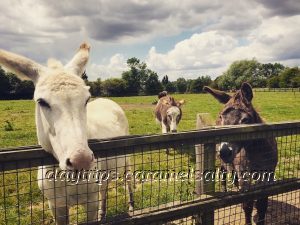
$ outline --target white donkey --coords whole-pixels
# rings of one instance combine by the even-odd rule
[[[89,89],[80,77],[84,70],[88,60],[90,48],[88,44],[83,43],[78,51],[70,62],[64,67],[57,62],[52,61],[52,65],[43,66],[29,59],[13,53],[2,50],[0,50],[0,64],[14,72],[19,76],[31,79],[35,85],[34,99],[37,103],[35,112],[38,141],[45,150],[53,155],[59,161],[59,170],[87,170],[96,167],[96,161],[93,154],[88,145],[88,138],[105,138],[128,135],[128,122],[124,112],[119,105],[112,101],[107,99],[98,99],[88,103],[90,96]],[[76,204],[82,204],[87,211],[87,221],[89,222],[98,220],[99,190],[99,185],[93,180],[89,182],[81,180],[77,185],[61,179],[54,180],[48,178],[49,170],[53,170],[53,166],[40,166],[38,172],[39,186],[48,201],[57,224],[69,224],[69,207]],[[100,170],[112,170],[120,167],[124,167],[130,171],[130,165],[128,160],[119,156],[117,160],[113,159],[103,160],[98,165]],[[101,217],[105,216],[106,212],[106,194],[108,187],[108,182],[104,182],[100,187],[101,199]],[[133,198],[130,180],[128,180],[129,198],[130,210],[133,206]]]

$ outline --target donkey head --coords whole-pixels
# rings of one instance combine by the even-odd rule
[[[161,103],[167,106],[165,121],[163,121],[167,126],[172,133],[176,133],[177,131],[177,126],[179,123],[182,117],[182,111],[181,109],[182,105],[186,102],[183,100],[177,101],[176,102],[174,98],[170,96],[166,96]]]
[[[52,154],[59,162],[60,169],[89,169],[93,164],[94,158],[93,153],[88,146],[87,139],[87,124],[86,105],[90,97],[89,89],[80,77],[84,70],[88,60],[90,47],[84,42],[78,51],[69,63],[64,66],[58,63],[52,63],[47,67],[39,64],[27,58],[4,50],[0,50],[0,64],[12,71],[16,73],[17,76],[30,79],[34,82],[35,86],[34,100],[36,101],[36,118],[37,134],[39,142],[44,149]]]
[[[204,91],[208,92],[220,102],[224,104],[224,108],[219,114],[217,121],[217,125],[235,125],[246,124],[261,123],[262,121],[258,114],[254,109],[251,102],[253,97],[252,87],[247,83],[243,83],[238,91],[232,96],[222,91],[216,90],[209,87],[204,87]],[[220,156],[223,161],[227,163],[232,162],[235,157],[240,151],[248,143],[232,143],[222,142],[220,146]]]

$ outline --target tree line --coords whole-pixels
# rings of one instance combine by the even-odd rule
[[[127,96],[150,95],[156,95],[161,91],[165,90],[171,93],[200,93],[205,85],[209,85],[213,82],[209,76],[201,76],[196,79],[191,79],[179,78],[175,81],[170,81],[168,75],[163,76],[162,80],[159,80],[159,77],[157,73],[149,69],[145,63],[136,58],[131,58],[127,60],[128,70],[123,72],[121,78],[110,78],[103,81],[100,78],[95,81],[88,81],[86,74],[83,75],[83,78],[90,87],[91,94],[94,96]]]
[[[122,73],[121,78],[110,78],[102,81],[99,77],[96,81],[89,81],[86,73],[82,74],[82,78],[90,88],[91,95],[95,97],[100,96],[127,96],[150,95],[155,95],[164,90],[170,93],[201,93],[204,86],[209,86],[226,91],[238,89],[242,82],[248,81],[254,88],[262,88],[266,87],[275,88],[283,88],[300,87],[300,71],[299,67],[286,67],[279,63],[266,63],[268,64],[259,63],[256,59],[235,61],[230,66],[224,73],[213,80],[208,76],[200,76],[195,79],[186,79],[182,76],[175,81],[170,81],[167,74],[160,80],[158,74],[147,67],[146,63],[142,62],[138,59],[134,57],[127,60],[128,69]],[[26,80],[22,81],[17,76],[12,73],[6,72],[0,66],[0,99],[30,99],[33,97],[34,87],[33,82]]]
[[[28,80],[21,80],[14,74],[9,72],[5,72],[0,65],[0,99],[32,99],[33,97],[34,89],[34,85],[32,81]]]
[[[300,87],[300,67],[286,67],[279,63],[270,63],[264,64],[259,62],[255,59],[251,60],[242,60],[233,62],[227,70],[222,75],[218,77],[214,80],[213,85],[214,86],[222,90],[234,90],[239,88],[243,82],[247,81],[255,88],[291,88]]]

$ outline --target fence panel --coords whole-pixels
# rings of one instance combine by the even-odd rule
[[[240,204],[246,201],[269,195],[269,206],[266,218],[267,224],[275,221],[279,224],[299,224],[300,192],[300,122],[292,122],[264,125],[260,124],[256,125],[227,127],[214,127],[175,134],[124,137],[107,140],[90,140],[89,144],[97,159],[97,170],[73,172],[69,171],[61,171],[55,164],[56,160],[38,146],[0,150],[0,224],[54,224],[54,217],[58,220],[65,221],[69,218],[70,223],[84,223],[91,218],[94,210],[93,203],[99,203],[100,209],[103,204],[102,197],[106,196],[106,217],[101,219],[101,223],[128,224],[159,224],[163,223],[176,224],[204,224],[206,218],[214,218],[214,224],[239,224],[244,222],[244,214]],[[278,161],[275,173],[276,182],[254,184],[257,177],[252,178],[247,190],[239,190],[235,184],[234,175],[227,176],[226,193],[223,189],[219,169],[221,164],[218,154],[215,158],[215,145],[223,142],[240,143],[275,138],[278,150]],[[205,151],[198,151],[203,154],[204,164],[214,166],[206,171],[196,171],[204,165],[197,165],[195,151],[195,144],[204,146]],[[195,189],[198,179],[202,179],[207,187],[200,193],[196,193]],[[130,199],[128,184],[130,180],[134,203],[133,210],[129,211]],[[71,207],[68,215],[64,206],[67,201],[78,203]],[[39,172],[45,172],[46,176],[38,176],[38,166],[45,166]],[[38,180],[43,190],[48,193],[47,198],[42,194],[38,186]],[[264,145],[256,145],[256,151],[265,151]],[[49,199],[52,203],[52,208],[56,208],[53,216],[48,204]],[[107,190],[103,190],[107,180],[110,180]],[[266,165],[270,162],[270,158],[264,158]],[[254,209],[254,221],[258,220]],[[99,196],[101,188],[105,195]],[[87,198],[94,194],[95,198]],[[203,215],[199,222],[199,214]],[[207,216],[213,211],[213,215]]]

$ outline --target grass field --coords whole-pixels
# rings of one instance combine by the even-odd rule
[[[0,184],[5,179],[6,188],[0,188],[0,224],[5,224],[5,217],[10,219],[6,220],[11,224],[25,224],[32,223],[39,224],[42,217],[42,209],[48,205],[41,204],[42,196],[35,182],[29,183],[30,175],[32,180],[36,181],[36,171],[25,171],[18,174],[6,174],[5,177],[0,176]],[[21,101],[0,101],[0,148],[16,146],[33,145],[37,143],[34,119],[34,103],[31,99]],[[255,94],[254,101],[254,105],[266,122],[274,122],[300,119],[300,93],[293,93],[289,92],[281,93],[275,93],[261,92]],[[131,134],[147,134],[160,133],[160,126],[155,122],[153,110],[155,105],[150,104],[156,100],[156,96],[146,96],[144,97],[131,97],[111,98],[123,107],[128,117]],[[174,184],[161,183],[158,185],[151,182],[138,186],[135,192],[136,208],[142,208],[181,199],[189,199],[194,185],[181,182]],[[173,95],[177,100],[185,99],[186,103],[183,107],[183,118],[178,128],[179,131],[195,129],[196,117],[196,113],[210,113],[215,118],[223,106],[207,94],[189,94],[187,95]],[[169,169],[179,165],[184,169],[188,168],[190,160],[190,155],[177,153],[167,156],[164,151],[157,151],[153,154],[141,154],[134,156],[134,162],[138,165],[136,169]],[[109,193],[108,212],[111,215],[121,211],[126,211],[126,204],[124,194],[124,190],[121,186]],[[283,162],[284,160],[289,164],[281,169],[288,172],[300,170],[299,162],[290,160],[289,157],[295,154],[299,156],[299,152],[289,152],[283,148],[281,153]],[[52,218],[48,209],[43,217],[47,218]],[[3,215],[2,211],[5,204],[7,211],[7,215]],[[83,221],[84,214],[79,217],[79,221]],[[299,151],[300,146],[295,146],[294,150]],[[18,198],[23,205],[17,205]],[[6,198],[5,203],[3,197],[6,192]],[[23,214],[19,219],[17,213]],[[73,215],[73,221],[78,220]],[[147,165],[141,162],[149,162]],[[18,185],[22,181],[24,181],[22,185]],[[83,209],[79,207],[79,213]],[[76,208],[72,210],[76,214]],[[53,224],[52,219],[48,223]],[[283,141],[288,143],[288,139]],[[120,204],[116,206],[116,201]],[[157,193],[152,192],[156,189]]]
[[[36,135],[34,119],[34,102],[31,100],[19,100],[17,101],[0,101],[0,148],[14,146],[19,146],[37,144],[37,140]],[[274,122],[300,119],[300,93],[283,92],[285,93],[260,92],[255,94],[254,101],[254,105],[266,122]],[[111,98],[124,108],[128,117],[131,134],[147,134],[160,133],[161,129],[154,119],[154,115],[153,111],[154,107],[151,103],[156,100],[156,96],[144,96],[140,97],[129,97]],[[183,118],[178,128],[179,131],[195,129],[196,117],[196,113],[210,113],[215,118],[223,106],[207,94],[188,94],[186,95],[173,95],[177,100],[185,99],[186,103],[183,107]]]

